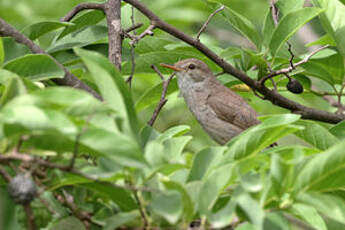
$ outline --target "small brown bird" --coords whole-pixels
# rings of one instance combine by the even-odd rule
[[[161,66],[169,68],[177,72],[178,84],[181,94],[184,98],[187,105],[190,110],[194,115],[206,132],[218,143],[222,145],[226,143],[232,138],[251,126],[259,124],[260,122],[254,109],[249,106],[245,100],[230,89],[221,84],[205,63],[197,59],[191,58],[193,59],[187,59],[177,62],[174,66],[166,64],[161,64]]]

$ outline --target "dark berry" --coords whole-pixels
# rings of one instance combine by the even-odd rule
[[[288,83],[286,86],[289,91],[295,94],[299,94],[303,93],[304,90],[303,87],[298,80],[292,78]]]
[[[10,182],[8,186],[8,191],[13,200],[18,204],[25,204],[29,203],[35,198],[37,190],[34,182],[30,176],[22,174],[19,174],[13,178]]]

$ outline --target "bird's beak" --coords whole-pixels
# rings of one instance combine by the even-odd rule
[[[184,70],[184,69],[176,67],[175,66],[163,63],[160,63],[160,66],[171,69],[177,72],[180,72]]]

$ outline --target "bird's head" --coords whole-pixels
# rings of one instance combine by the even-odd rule
[[[172,69],[172,70],[176,71],[178,78],[191,78],[193,81],[198,82],[203,81],[208,78],[214,76],[213,74],[207,65],[203,61],[193,58],[189,58],[191,59],[185,59],[178,62],[173,65],[164,64],[160,64],[161,66]]]

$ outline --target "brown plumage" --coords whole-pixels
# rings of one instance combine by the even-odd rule
[[[205,63],[197,59],[186,59],[176,63],[173,67],[165,64],[161,65],[170,68],[177,72],[178,83],[181,94],[184,98],[188,107],[205,130],[214,140],[220,144],[224,144],[232,138],[248,128],[259,123],[256,112],[249,106],[245,100],[230,89],[221,84]]]

